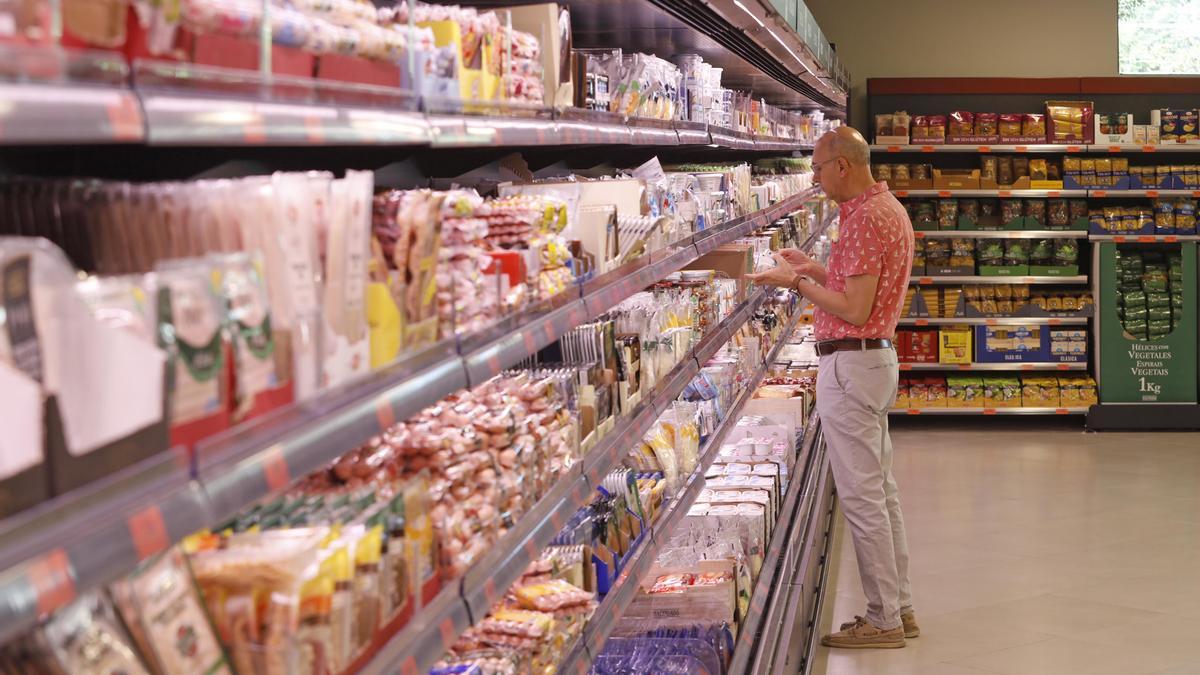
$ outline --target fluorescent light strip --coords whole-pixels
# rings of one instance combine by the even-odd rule
[[[792,49],[772,30],[768,28],[768,31],[776,40],[793,58],[799,62],[810,75],[816,77],[815,73],[811,70],[803,60],[798,57]]]
[[[754,14],[739,0],[733,0],[734,4],[753,19],[761,27],[765,27],[765,23],[761,20]]]

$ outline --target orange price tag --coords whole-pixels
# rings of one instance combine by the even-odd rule
[[[1058,326],[1062,324],[1062,323],[1061,319],[1054,318],[1052,318],[1048,320],[1048,325],[1053,326]]]
[[[1063,363],[1061,363],[1057,365],[1057,369],[1063,371],[1069,370],[1069,364]]]
[[[1122,235],[1115,235],[1113,241],[1116,243],[1125,243],[1126,241],[1126,237]]]
[[[1177,243],[1178,241],[1178,237],[1172,235],[1168,235],[1164,237],[1164,241],[1167,243]]]
[[[1152,198],[1160,197],[1159,196],[1159,191],[1157,190],[1147,190],[1146,192],[1146,196]]]
[[[1058,408],[1055,410],[1055,414],[1064,415],[1069,414],[1069,410],[1064,408]]]
[[[919,415],[921,414],[921,410],[919,409],[908,409],[906,412],[907,415]]]
[[[1107,197],[1108,193],[1106,190],[1096,190],[1092,192],[1092,196],[1099,197]]]
[[[1136,238],[1139,243],[1153,243],[1157,240],[1153,235],[1141,235]]]
[[[287,488],[291,481],[290,472],[285,459],[282,445],[277,444],[267,449],[264,453],[262,461],[262,468],[268,488],[274,492]]]
[[[920,327],[922,326],[926,326],[930,325],[928,319],[918,319],[915,321],[915,325]]]
[[[171,543],[160,508],[156,505],[152,505],[128,518],[127,524],[134,547],[138,555],[138,560],[142,561],[166,549]]]
[[[1051,198],[1055,198],[1060,196],[1060,192],[1056,190],[1052,190],[1047,192],[1047,196]]]
[[[1153,153],[1157,151],[1157,146],[1153,145],[1142,145],[1142,152],[1147,153]]]
[[[920,277],[918,280],[919,285],[930,285],[934,282],[931,277]]]
[[[1192,191],[1192,197],[1200,199],[1200,190],[1195,190],[1197,191]]]
[[[35,594],[39,614],[48,614],[74,601],[76,596],[74,580],[70,561],[64,549],[57,548],[31,562],[26,571],[26,576]]]
[[[910,371],[913,369],[912,364],[908,363],[899,363],[899,370],[904,371]]]
[[[493,579],[489,578],[485,583],[484,590],[485,599],[490,606],[495,604],[496,594],[496,587]]]
[[[970,371],[972,367],[970,364],[958,364],[957,369],[961,371]]]
[[[443,644],[443,648],[447,649],[452,645],[453,645],[456,638],[453,621],[449,618],[445,618],[439,625],[439,629]]]
[[[522,335],[523,342],[525,349],[528,354],[533,354],[536,350],[536,341],[532,332],[528,330],[525,330]]]
[[[898,190],[894,192],[897,197],[908,197],[909,195],[909,191],[905,190]]]
[[[921,146],[921,153],[930,153],[935,152],[935,147],[930,145]]]
[[[266,131],[262,115],[256,112],[252,114],[252,118],[247,121],[244,128],[244,138],[246,143],[255,145],[265,143],[266,139]]]
[[[1122,150],[1121,146],[1115,145],[1108,146],[1108,153],[1120,153]]]
[[[1028,150],[1028,146],[1019,145],[1014,147],[1015,152],[1022,153],[1027,152]]]
[[[315,144],[323,144],[326,138],[323,125],[320,118],[312,115],[306,115],[304,119],[305,132],[308,142]]]
[[[376,416],[381,432],[385,431],[392,427],[396,424],[395,415],[391,403],[386,396],[380,396],[376,403]]]
[[[524,548],[528,557],[531,562],[538,559],[539,550],[532,539],[527,539],[524,544]]]
[[[991,151],[991,146],[981,145],[979,146],[978,147],[978,152],[983,153],[990,153]]]
[[[887,152],[892,153],[897,153],[901,151],[901,147],[894,145],[888,145],[887,148]]]
[[[994,319],[989,318],[985,320],[985,324],[988,326],[994,326],[998,325],[998,322]]]
[[[1081,146],[1067,146],[1066,152],[1071,153],[1076,153],[1081,152],[1082,149]]]
[[[106,106],[106,111],[113,139],[120,141],[140,140],[143,136],[143,122],[140,108],[132,95],[120,95],[117,101]]]
[[[1010,190],[1001,190],[998,192],[998,196],[1003,198],[1004,197],[1011,197],[1012,195],[1012,191]]]
[[[984,408],[982,412],[983,415],[996,415],[997,413],[996,409],[992,408]]]
[[[938,196],[942,198],[947,198],[952,196],[952,195],[951,191],[946,190],[942,190],[938,192]]]
[[[1029,371],[1034,370],[1034,366],[1031,364],[1022,364],[1021,366],[1021,370],[1025,371]]]
[[[926,234],[922,231],[914,231],[914,238],[917,239],[924,239]]]

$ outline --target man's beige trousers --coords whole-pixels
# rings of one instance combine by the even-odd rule
[[[901,625],[900,612],[912,610],[908,575],[908,551],[897,486],[892,473],[892,447],[888,431],[888,410],[895,402],[898,383],[898,361],[894,348],[857,351],[842,351],[821,357],[817,382],[817,407],[841,507],[851,531],[863,588],[868,602],[866,617],[878,628],[888,630]]]

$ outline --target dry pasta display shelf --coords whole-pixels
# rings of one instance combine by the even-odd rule
[[[1087,325],[1088,317],[1002,317],[980,318],[914,318],[906,317],[899,319],[898,325],[905,326],[946,326],[969,325],[1006,326],[1041,325],[1057,326],[1064,325]]]
[[[905,409],[893,409],[888,412],[893,415],[922,416],[926,415],[943,416],[947,415],[968,416],[1009,415],[1084,415],[1088,414],[1088,408],[1012,407],[1001,407],[997,408],[927,408]]]
[[[1006,239],[1086,239],[1090,236],[1086,231],[1078,230],[1073,231],[1059,230],[951,230],[923,231],[919,230],[914,232],[915,238],[919,239],[934,238]]]
[[[912,277],[909,285],[942,285],[965,284],[1045,284],[1068,285],[1086,285],[1089,277],[1081,275],[1077,276],[926,276]]]
[[[1048,371],[1086,371],[1088,366],[1086,362],[1059,363],[1055,362],[1028,362],[1024,363],[1013,362],[1009,363],[980,363],[958,364],[934,363],[899,363],[900,372],[915,371],[949,371],[974,372]]]

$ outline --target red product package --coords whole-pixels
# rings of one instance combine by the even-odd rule
[[[912,140],[925,139],[929,137],[929,117],[927,116],[918,115],[912,118]]]
[[[949,137],[968,137],[974,135],[975,125],[975,117],[974,113],[966,111],[955,111],[949,114]]]
[[[1022,113],[1007,113],[999,115],[999,134],[1002,139],[1015,139],[1022,136],[1022,127],[1025,115]]]
[[[932,115],[927,117],[929,128],[927,134],[927,138],[931,140],[944,140],[946,135],[947,116],[941,115]]]
[[[918,363],[933,363],[938,361],[938,335],[937,331],[925,330],[915,331],[912,335],[911,349],[910,356],[911,362]]]
[[[974,124],[974,135],[987,137],[996,136],[998,133],[998,125],[999,117],[997,113],[976,113]]]

